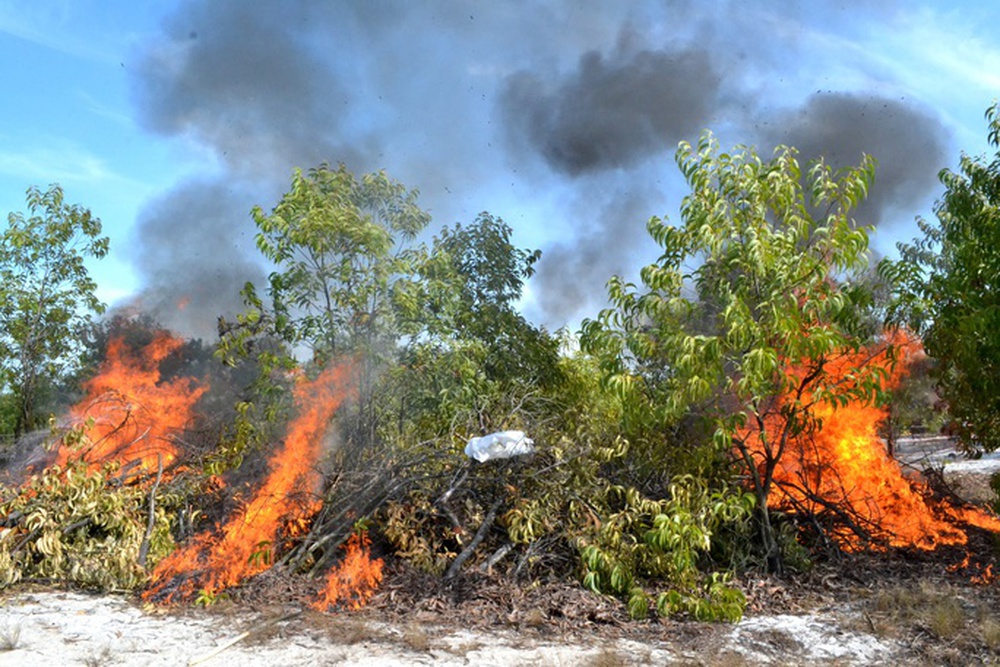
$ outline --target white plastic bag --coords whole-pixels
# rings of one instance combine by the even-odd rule
[[[534,451],[534,442],[522,431],[502,431],[479,437],[475,437],[470,439],[465,449],[465,454],[481,463],[491,459],[500,459],[529,454]]]

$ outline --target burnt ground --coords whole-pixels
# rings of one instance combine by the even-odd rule
[[[522,643],[553,642],[564,644],[669,648],[670,664],[696,665],[827,664],[1000,665],[1000,589],[996,582],[973,583],[972,578],[997,559],[997,539],[973,527],[969,546],[940,548],[933,553],[895,551],[890,553],[844,555],[840,561],[818,563],[808,572],[783,577],[757,576],[738,581],[748,598],[747,619],[736,625],[660,619],[632,622],[620,601],[589,593],[577,584],[555,582],[520,585],[485,575],[462,576],[451,583],[402,567],[390,570],[383,585],[367,607],[349,615],[355,623],[367,623],[370,627],[417,628],[428,646],[458,632],[472,631],[479,636],[517,637]],[[313,583],[279,576],[272,571],[235,593],[228,605],[275,614],[291,599],[303,606],[313,593]],[[658,664],[628,650],[619,649],[591,664]],[[303,629],[336,626],[330,615],[311,612],[294,621]],[[990,554],[988,559],[960,568],[968,552]]]

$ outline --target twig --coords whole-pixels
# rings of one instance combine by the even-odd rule
[[[155,526],[155,496],[162,479],[163,469],[163,463],[162,454],[157,454],[158,469],[156,478],[149,495],[148,524],[139,550],[138,561],[139,566],[145,569],[150,543],[151,535]]]
[[[195,665],[205,662],[231,647],[248,636],[251,631],[246,631],[221,645],[209,653],[198,658],[192,659],[187,663],[189,667]]]
[[[514,549],[516,545],[512,542],[508,542],[503,545],[480,566],[480,571],[487,572]]]
[[[460,472],[453,480],[452,484],[447,490],[435,503],[442,508],[445,514],[451,522],[455,531],[456,537],[461,545],[461,536],[466,532],[464,527],[451,507],[449,503],[450,498],[462,483],[468,478],[470,469],[470,464],[467,460],[460,470]]]
[[[209,653],[197,658],[190,659],[187,663],[189,667],[205,662],[216,656],[241,641],[253,633],[258,632],[268,627],[295,617],[301,614],[302,610],[296,610],[265,622],[258,627],[252,629],[241,633],[217,647]]]
[[[466,548],[458,555],[444,575],[444,579],[450,579],[455,577],[459,572],[464,563],[474,552],[479,545],[485,538],[488,531],[494,523],[499,509],[503,501],[503,497],[494,502],[483,522],[480,526],[472,540]]]
[[[87,517],[62,528],[62,532],[65,534],[71,533],[73,531],[79,528],[87,526],[93,522],[92,517]]]

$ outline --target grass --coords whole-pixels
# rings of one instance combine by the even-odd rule
[[[1000,622],[992,618],[985,618],[980,623],[980,631],[984,644],[992,651],[996,651],[1000,650]]]
[[[415,652],[429,652],[431,644],[431,639],[429,635],[425,630],[415,623],[410,623],[403,632],[401,638],[404,645]]]
[[[113,655],[109,646],[104,646],[99,652],[90,655],[83,660],[83,664],[87,667],[102,667],[111,663],[113,659]]]
[[[966,616],[958,599],[953,597],[942,597],[931,602],[926,611],[922,613],[923,621],[934,636],[943,640],[951,640],[956,638],[966,625]]]
[[[956,593],[947,587],[939,587],[923,581],[917,587],[898,586],[878,592],[872,603],[873,613],[869,618],[875,633],[881,637],[899,638],[900,634],[914,627],[921,628],[939,640],[954,640],[968,625],[970,619]]]
[[[5,624],[0,630],[0,651],[12,651],[18,648],[20,644],[21,627],[18,625],[13,625]]]
[[[601,651],[591,656],[583,662],[584,667],[628,667],[634,663],[615,649],[611,648],[603,648]]]
[[[330,616],[318,613],[312,613],[307,616],[307,620],[316,627],[321,627],[327,639],[335,644],[349,646],[371,641],[386,641],[390,639],[385,631],[379,629],[363,619],[346,614]]]
[[[980,599],[977,592],[954,587],[939,581],[925,580],[878,591],[866,604],[865,614],[869,627],[856,630],[873,632],[882,639],[902,640],[917,652],[921,664],[932,665],[1000,664],[1000,622],[988,595]]]
[[[546,626],[548,620],[546,614],[538,608],[533,608],[526,613],[523,620],[523,625],[530,628],[538,629]]]

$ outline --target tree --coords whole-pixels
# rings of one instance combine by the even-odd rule
[[[27,192],[28,215],[12,212],[8,217],[8,225],[0,240],[0,317],[4,325],[0,338],[0,377],[13,394],[17,406],[16,435],[39,426],[38,407],[41,391],[77,364],[81,330],[90,322],[91,313],[101,314],[105,307],[95,295],[96,285],[84,264],[87,257],[102,258],[108,253],[108,237],[101,237],[101,221],[84,208],[64,203],[63,188],[53,184],[46,192],[32,186]]]
[[[956,435],[967,450],[996,450],[1000,445],[1000,328],[1000,107],[996,102],[985,112],[989,126],[988,141],[997,151],[991,161],[962,154],[958,173],[945,169],[938,175],[945,188],[944,197],[935,204],[937,226],[918,218],[924,237],[899,246],[901,260],[882,262],[881,272],[898,285],[893,316],[920,334],[927,352],[935,361],[934,375],[939,393],[947,403]]]
[[[399,303],[409,338],[402,351],[401,366],[396,369],[399,403],[396,410],[405,410],[411,419],[436,425],[423,435],[440,435],[456,426],[453,422],[458,413],[478,413],[477,431],[510,427],[502,422],[510,416],[502,405],[518,404],[528,393],[537,394],[560,383],[559,341],[542,328],[530,324],[516,309],[526,280],[530,278],[541,251],[522,250],[511,244],[511,228],[499,218],[482,212],[472,224],[445,227],[435,238]]]
[[[516,309],[516,303],[521,298],[524,282],[534,274],[534,264],[541,258],[541,251],[529,251],[515,247],[510,240],[511,228],[500,219],[483,212],[472,225],[446,228],[435,240],[431,255],[443,255],[449,258],[459,285],[454,323],[456,337],[483,341],[487,354],[483,367],[488,377],[505,380],[518,379],[535,386],[549,386],[558,381],[557,359],[558,343],[543,330],[532,326]]]
[[[358,361],[358,411],[349,436],[363,443],[375,438],[375,411],[373,392],[379,367],[393,354],[400,331],[395,302],[400,281],[413,274],[417,257],[412,242],[430,221],[430,215],[418,208],[416,190],[408,191],[381,171],[357,178],[342,163],[336,170],[325,164],[306,173],[296,169],[290,189],[269,214],[256,207],[252,214],[259,230],[255,243],[264,256],[277,266],[270,275],[268,291],[273,303],[273,314],[268,317],[277,335],[293,347],[307,347],[316,365],[323,366],[334,356],[354,356]],[[245,296],[252,312],[243,316],[250,325],[261,317],[258,298],[249,284]]]
[[[664,250],[658,261],[641,270],[642,290],[616,277],[608,283],[612,307],[583,325],[583,349],[602,358],[609,382],[643,414],[660,414],[666,422],[694,409],[702,411],[711,423],[716,451],[734,454],[756,499],[761,540],[770,569],[781,570],[781,555],[767,505],[776,469],[791,438],[815,428],[814,403],[873,398],[882,371],[875,368],[855,368],[847,379],[830,371],[833,360],[869,341],[864,313],[871,307],[871,292],[864,278],[868,248],[868,233],[851,219],[850,212],[865,196],[874,174],[874,161],[866,155],[858,167],[834,174],[821,160],[803,176],[793,148],[779,147],[771,160],[762,160],[752,148],[738,147],[732,154],[720,152],[716,138],[705,132],[696,147],[682,142],[675,158],[692,191],[682,200],[680,228],[654,217],[648,224],[649,233]]]

